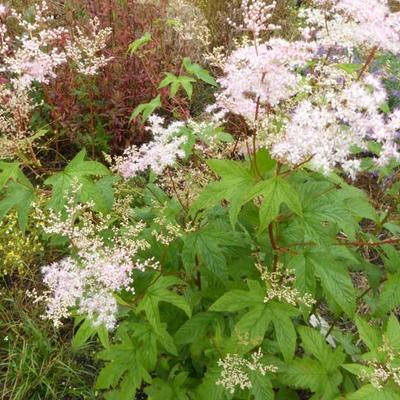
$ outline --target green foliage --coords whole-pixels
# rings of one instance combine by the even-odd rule
[[[148,43],[152,40],[152,37],[150,33],[148,32],[146,32],[143,36],[131,43],[128,48],[128,53],[133,54],[137,52],[141,47]]]
[[[159,94],[157,97],[152,100],[148,103],[138,105],[134,110],[131,115],[129,121],[131,122],[140,115],[142,114],[142,122],[145,122],[154,111],[160,107],[161,107],[161,97]]]
[[[34,189],[31,183],[20,169],[20,164],[15,162],[0,162],[0,191],[5,192],[4,193],[0,202],[0,221],[11,210],[15,210],[17,214],[19,226],[22,231],[26,229],[30,207],[34,197]]]
[[[164,87],[170,86],[170,97],[175,97],[181,87],[184,90],[190,101],[192,96],[193,91],[193,87],[192,83],[197,81],[196,80],[187,76],[180,76],[178,77],[170,73],[166,73],[166,76],[159,86],[159,89],[166,88]]]
[[[109,177],[110,173],[108,169],[101,163],[94,161],[85,161],[86,151],[82,149],[65,168],[64,170],[49,177],[44,183],[52,186],[52,196],[48,206],[55,210],[60,211],[66,203],[67,197],[74,188],[79,188],[78,196],[78,200],[84,202],[93,201],[95,205],[95,209],[100,212],[106,212],[110,210],[113,201],[109,196],[112,186],[113,179]],[[99,180],[94,180],[93,177],[103,177]]]
[[[40,237],[40,230],[32,224],[28,228],[26,232],[21,232],[18,222],[18,217],[16,213],[10,212],[0,223],[0,276],[12,276],[16,275],[23,276],[28,276],[32,275],[33,267],[43,260],[44,246]]]
[[[52,173],[47,171],[33,179],[26,165],[13,162],[0,162],[0,232],[8,236],[22,257],[15,258],[15,251],[0,242],[0,252],[6,272],[33,263],[32,253],[40,252],[38,235],[31,236],[29,217],[34,200],[40,200],[39,207],[62,213],[67,202],[93,204],[93,221],[106,216],[108,225],[99,234],[104,242],[113,246],[112,232],[120,230],[129,237],[129,229],[139,223],[145,227],[137,235],[148,245],[138,244],[139,259],[152,260],[155,268],[137,269],[132,274],[132,288],[114,294],[118,307],[119,324],[114,332],[107,332],[104,326],[93,326],[89,316],[78,315],[75,320],[75,334],[71,342],[71,351],[76,355],[85,350],[88,342],[97,340],[103,348],[96,356],[102,367],[95,384],[95,391],[108,400],[132,400],[139,390],[151,399],[192,400],[287,400],[304,398],[316,400],[361,399],[400,399],[400,326],[396,316],[400,302],[400,267],[398,253],[400,226],[390,213],[375,209],[366,193],[333,173],[328,176],[308,170],[307,165],[289,166],[273,160],[266,149],[255,146],[247,155],[219,151],[219,144],[235,142],[234,136],[210,125],[199,133],[194,127],[183,128],[179,134],[185,135],[183,158],[158,178],[150,171],[121,184],[101,162],[88,160],[83,149],[61,170]],[[35,338],[35,346],[31,347],[15,333],[16,347],[7,346],[6,374],[3,392],[10,398],[59,398],[77,394],[54,386],[65,353],[46,338],[29,318],[23,315],[24,329]],[[195,82],[216,87],[218,82],[204,69],[185,57],[182,70],[187,75],[166,73],[158,89],[168,88],[172,102],[183,92],[191,101]],[[131,121],[141,116],[143,123],[168,100],[160,94],[148,103],[139,105],[132,113]],[[204,181],[199,182],[200,193],[184,193],[183,168],[193,168]],[[51,236],[51,260],[75,253],[74,242],[68,248],[65,242]],[[129,51],[132,55],[152,40],[149,33],[130,44]],[[337,64],[339,68],[350,74],[358,74],[359,64]],[[43,375],[37,367],[43,360],[51,365]],[[63,375],[75,380],[69,365]],[[210,153],[200,151],[200,142],[209,146]],[[10,389],[10,377],[22,385]],[[23,380],[17,373],[22,364],[28,367],[22,370]],[[33,186],[40,180],[48,190]],[[398,196],[393,184],[391,198]]]

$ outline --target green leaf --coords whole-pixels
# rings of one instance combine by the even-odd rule
[[[195,215],[200,209],[207,209],[214,206],[224,200],[230,201],[229,212],[231,224],[235,227],[238,216],[243,205],[250,201],[251,197],[249,194],[254,187],[254,181],[250,170],[244,163],[230,160],[208,160],[207,163],[211,169],[222,177],[220,181],[209,184],[202,192],[192,206],[190,211],[191,215]]]
[[[25,231],[28,223],[28,218],[31,205],[34,199],[34,193],[33,188],[13,181],[10,185],[8,185],[5,197],[0,201],[0,220],[12,209],[16,209],[19,225],[21,231]]]
[[[142,122],[144,123],[155,110],[162,106],[161,100],[161,96],[159,94],[157,97],[150,101],[151,102],[141,104],[136,107],[132,113],[130,117],[129,122],[130,123],[136,118],[140,115],[142,114]]]
[[[250,379],[252,384],[251,392],[254,397],[254,400],[274,400],[275,396],[270,380],[266,375],[261,375],[260,373],[251,371],[250,375]]]
[[[32,185],[28,179],[23,173],[20,168],[20,164],[17,162],[6,162],[0,161],[0,191],[11,181],[18,182],[28,187],[32,187]]]
[[[272,313],[273,316],[272,321],[274,326],[276,338],[280,349],[283,356],[286,362],[293,359],[296,347],[296,333],[292,322],[290,318],[286,315],[279,312],[273,310]]]
[[[191,99],[193,91],[193,87],[192,83],[197,81],[196,80],[187,76],[175,76],[174,74],[166,72],[166,76],[159,86],[159,89],[169,86],[171,86],[170,91],[170,97],[175,97],[181,86],[184,89],[189,99]]]
[[[281,205],[285,203],[295,214],[302,215],[302,208],[299,195],[293,187],[285,180],[279,177],[275,177],[261,182],[254,187],[250,197],[261,196],[265,197],[260,208],[260,232],[264,231],[269,224],[279,215]]]
[[[128,49],[128,53],[133,54],[140,48],[152,40],[152,37],[150,33],[148,32],[146,32],[142,37],[136,40],[129,45]]]
[[[400,273],[389,276],[387,280],[383,285],[379,299],[377,308],[377,312],[381,315],[385,314],[397,308],[400,304]]]
[[[368,347],[371,351],[376,352],[382,343],[382,336],[380,332],[377,328],[370,325],[364,320],[360,317],[356,315],[355,321],[361,339]]]
[[[400,392],[394,388],[385,387],[382,389],[378,389],[373,386],[369,384],[364,386],[356,392],[347,396],[346,399],[349,400],[400,400]]]
[[[328,253],[324,253],[311,253],[308,257],[308,259],[313,266],[315,273],[320,280],[323,288],[337,303],[347,315],[351,317],[354,315],[356,304],[356,294],[351,280],[345,267],[342,263],[335,261]]]
[[[94,328],[90,320],[86,319],[80,324],[79,328],[75,334],[71,343],[71,344],[73,351],[76,351],[84,345],[92,335],[96,332],[96,328]]]
[[[240,339],[248,336],[249,341],[249,345],[252,349],[255,345],[259,345],[263,342],[265,334],[272,320],[272,314],[270,308],[263,304],[259,304],[259,305],[251,307],[248,312],[244,314],[236,324],[234,330],[235,336]]]
[[[359,377],[366,376],[367,376],[373,372],[371,367],[368,367],[364,365],[358,364],[352,363],[354,364],[342,364],[342,367],[346,370],[350,372],[350,373]]]
[[[276,161],[273,159],[271,157],[267,150],[264,148],[259,149],[256,154],[257,168],[261,175],[263,175],[263,176],[267,173],[273,170],[276,165]]]
[[[228,272],[226,265],[226,260],[225,253],[232,251],[231,247],[237,247],[242,248],[248,246],[242,235],[234,231],[228,229],[222,230],[222,228],[215,223],[209,223],[208,225],[194,232],[189,233],[184,239],[184,246],[182,252],[182,256],[185,268],[187,272],[193,274],[196,268],[200,268],[200,273],[202,273],[200,266],[201,264],[214,275],[223,281],[227,278]]]
[[[185,57],[183,61],[183,64],[186,70],[186,71],[195,76],[199,79],[213,86],[218,87],[218,85],[214,78],[210,76],[209,72],[197,64],[192,64],[189,58]]]
[[[162,331],[160,316],[158,305],[158,303],[162,301],[173,305],[184,311],[189,318],[191,317],[191,309],[189,304],[185,298],[181,295],[179,295],[175,292],[168,290],[170,286],[182,284],[181,280],[177,278],[168,276],[162,276],[151,285],[147,292],[137,307],[137,313],[144,311],[149,322],[156,330],[158,332]]]
[[[300,359],[297,359],[287,364],[286,365],[283,371],[283,381],[288,385],[297,389],[310,389],[314,392],[319,391],[326,380],[326,374],[325,369],[321,368],[321,364],[315,360],[308,358],[304,358]]]
[[[208,312],[202,312],[195,315],[190,319],[185,322],[177,331],[174,336],[175,342],[182,345],[192,343],[205,336],[210,326],[216,318],[215,314]]]
[[[392,314],[389,318],[386,329],[385,336],[392,349],[399,353],[400,349],[400,324],[396,316]]]
[[[265,292],[258,283],[256,287],[253,286],[253,290],[248,291],[240,290],[232,290],[226,293],[221,297],[210,307],[210,311],[227,312],[235,312],[241,310],[245,308],[257,306],[264,303]],[[256,291],[254,289],[257,287]]]
[[[302,345],[305,351],[311,354],[316,358],[317,358],[327,371],[334,371],[344,362],[345,356],[339,347],[335,352],[327,343],[323,335],[318,331],[314,329],[307,327],[299,327],[298,330],[300,334],[302,341]]]
[[[48,206],[55,210],[60,211],[66,203],[66,198],[75,184],[81,186],[78,200],[86,202],[89,201],[94,201],[96,211],[105,212],[109,211],[110,202],[109,193],[105,193],[105,187],[108,187],[110,191],[112,181],[104,182],[97,184],[92,177],[104,177],[110,175],[110,171],[101,163],[94,161],[85,161],[86,151],[82,149],[65,168],[64,170],[49,177],[44,183],[53,187],[52,196]]]
[[[361,70],[362,66],[361,64],[343,63],[341,64],[335,64],[335,66],[350,74],[354,74],[359,72]]]

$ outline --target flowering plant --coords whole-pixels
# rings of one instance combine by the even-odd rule
[[[152,138],[146,145],[129,147],[121,156],[108,157],[112,172],[97,161],[87,161],[83,150],[64,169],[43,181],[52,188],[47,211],[34,211],[51,245],[61,250],[64,256],[41,269],[49,291],[35,297],[48,303],[45,315],[59,325],[65,317],[75,316],[78,329],[72,344],[77,348],[96,334],[105,348],[97,355],[105,363],[95,386],[109,399],[132,399],[140,389],[152,399],[336,399],[400,399],[400,327],[396,314],[400,301],[398,187],[400,111],[392,107],[385,83],[387,72],[373,62],[383,52],[399,53],[400,13],[393,13],[385,0],[369,0],[370,10],[359,0],[316,0],[299,14],[302,38],[291,42],[278,37],[280,28],[269,22],[276,4],[257,0],[242,0],[243,21],[229,23],[245,34],[230,55],[217,54],[221,75],[216,81],[204,68],[185,58],[179,75],[168,73],[158,86],[173,99],[180,90],[190,102],[196,82],[219,86],[214,104],[207,107],[201,117],[175,121],[165,111],[162,94],[133,110],[131,120],[141,118]],[[388,191],[383,208],[357,184],[361,175]],[[10,186],[22,185],[31,203],[39,195],[16,164],[13,176],[4,175]],[[5,199],[0,204],[4,214],[14,207],[23,222],[27,217],[20,202]],[[151,39],[148,35],[131,46],[137,51]]]

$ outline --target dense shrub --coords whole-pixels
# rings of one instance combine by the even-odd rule
[[[3,33],[2,48],[0,129],[2,142],[0,170],[0,214],[13,233],[36,253],[30,237],[44,246],[45,260],[40,269],[43,281],[25,295],[60,332],[74,319],[75,334],[70,343],[75,352],[95,340],[102,349],[95,357],[101,368],[95,383],[96,396],[112,400],[131,399],[138,395],[154,399],[278,399],[365,400],[400,399],[399,248],[399,162],[398,55],[400,51],[400,17],[384,0],[322,0],[290,4],[245,0],[229,11],[225,2],[199,2],[193,10],[188,1],[168,1],[104,2],[102,9],[73,2],[57,12],[43,4],[22,16],[3,6],[0,16],[10,30]],[[2,328],[14,338],[4,347],[5,396],[38,398],[54,396],[93,398],[86,378],[64,344],[43,338],[48,326],[30,318],[8,303],[12,317]],[[20,382],[15,361],[36,365],[24,371],[19,393],[8,382]],[[60,389],[58,375],[77,389]],[[17,287],[18,280],[6,279],[7,288]],[[43,376],[37,364],[52,365]],[[125,27],[132,22],[140,26],[131,32]],[[216,77],[200,65],[202,58]],[[24,330],[12,328],[19,318]],[[72,142],[62,144],[67,134]]]

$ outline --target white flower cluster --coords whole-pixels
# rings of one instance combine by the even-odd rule
[[[400,354],[392,349],[384,336],[383,340],[383,344],[379,349],[378,347],[378,352],[384,354],[386,359],[386,363],[380,362],[376,360],[366,360],[365,363],[369,370],[363,370],[361,377],[360,376],[361,380],[370,382],[376,389],[381,390],[386,383],[391,379],[396,385],[400,386],[400,368],[398,362]]]
[[[65,28],[54,28],[50,27],[55,17],[48,15],[48,5],[44,0],[41,4],[35,5],[35,12],[32,22],[24,18],[23,14],[17,13],[13,8],[8,11],[10,15],[11,19],[15,20],[22,33],[13,37],[8,34],[7,25],[4,23],[0,23],[0,56],[2,59],[2,65],[0,68],[0,73],[10,75],[13,86],[20,89],[30,88],[33,82],[48,83],[50,79],[55,78],[56,74],[55,71],[57,67],[63,64],[67,61],[65,53],[56,43],[68,34]]]
[[[0,84],[0,159],[12,158],[15,153],[19,150],[24,150],[28,143],[29,138],[33,135],[30,128],[30,121],[32,113],[36,106],[31,101],[29,94],[26,90],[21,90],[17,88],[13,90],[5,85]]]
[[[301,76],[295,72],[296,67],[303,66],[312,55],[311,51],[312,47],[302,42],[288,42],[282,39],[273,39],[256,47],[250,45],[236,49],[227,60],[224,67],[224,76],[219,79],[221,90],[217,98],[218,103],[232,112],[243,116],[250,122],[263,117],[282,101],[286,100],[297,93]]]
[[[281,29],[281,27],[277,25],[269,23],[267,22],[271,19],[273,11],[276,7],[276,1],[273,1],[270,5],[263,0],[242,0],[241,5],[241,10],[243,17],[243,23],[238,25],[229,19],[228,18],[228,22],[234,27],[240,30],[245,31],[252,32],[255,39],[259,37],[260,33],[264,31],[272,31]]]
[[[294,270],[283,270],[282,266],[278,264],[278,270],[274,272],[268,272],[261,264],[257,264],[257,268],[261,273],[261,277],[267,287],[267,292],[264,301],[266,303],[270,301],[275,300],[282,302],[283,301],[294,306],[303,305],[310,308],[316,301],[309,292],[302,295],[294,286],[296,279]]]
[[[79,313],[86,315],[91,319],[94,326],[103,325],[112,330],[116,323],[117,304],[113,293],[123,290],[132,291],[132,271],[136,269],[143,270],[147,267],[157,265],[152,260],[138,261],[138,253],[142,250],[146,250],[149,246],[148,242],[138,237],[140,233],[144,228],[144,224],[138,223],[132,227],[132,222],[123,220],[120,227],[112,229],[113,237],[106,240],[100,234],[109,227],[109,218],[92,214],[89,210],[90,205],[76,205],[74,199],[72,195],[63,213],[56,213],[50,210],[44,229],[46,233],[61,235],[69,239],[70,245],[75,256],[67,257],[42,268],[45,283],[50,290],[43,297],[47,303],[47,310],[46,317],[54,322],[57,327],[61,324],[61,319],[68,317],[72,308],[77,307]],[[39,220],[44,220],[42,215]]]
[[[387,100],[387,95],[380,80],[367,71],[377,49],[396,51],[400,43],[400,13],[391,13],[386,0],[371,0],[366,2],[359,0],[315,0],[316,7],[301,11],[308,24],[304,32],[308,41],[287,42],[281,39],[271,39],[263,44],[259,39],[252,45],[247,42],[239,46],[226,60],[223,66],[223,77],[218,80],[222,88],[217,96],[217,104],[244,118],[258,139],[256,146],[268,148],[274,158],[281,162],[295,166],[308,162],[309,167],[327,174],[339,166],[354,179],[361,168],[361,158],[354,156],[354,151],[369,152],[371,141],[380,149],[374,160],[377,167],[385,166],[392,160],[400,160],[399,141],[400,109],[388,115],[382,112],[382,107]],[[355,52],[361,46],[367,47],[368,52],[358,71],[345,70],[355,58]],[[256,7],[251,11],[260,13],[260,21],[263,13]],[[244,18],[249,14],[245,9]],[[241,142],[237,148],[243,148]]]
[[[90,35],[86,36],[78,26],[76,29],[78,34],[75,39],[71,40],[71,32],[63,27],[52,27],[55,23],[54,15],[49,15],[49,9],[48,4],[44,1],[35,6],[33,21],[28,20],[21,14],[12,9],[4,11],[9,14],[10,20],[15,20],[22,33],[14,36],[9,34],[6,23],[0,22],[0,55],[2,62],[0,73],[10,75],[14,87],[25,88],[30,88],[33,82],[47,83],[56,76],[56,68],[66,63],[69,59],[76,64],[79,72],[88,75],[95,75],[100,68],[106,65],[110,59],[98,54],[104,49],[111,33],[111,28],[100,29],[98,18],[94,18],[90,23]]]
[[[0,158],[12,158],[17,150],[23,150],[28,140],[33,134],[30,129],[30,120],[33,109],[37,106],[32,99],[31,92],[34,88],[34,83],[47,84],[56,77],[58,68],[70,61],[77,67],[79,73],[90,75],[96,74],[100,68],[106,65],[110,59],[99,53],[104,50],[111,32],[110,28],[100,29],[98,19],[91,20],[91,33],[86,37],[78,27],[78,34],[75,39],[71,39],[71,32],[63,27],[53,27],[57,24],[54,16],[49,14],[48,4],[44,1],[34,6],[33,18],[29,19],[12,9],[0,4],[0,95],[1,99],[0,108]],[[8,24],[13,25],[13,29],[8,30]]]
[[[236,354],[228,354],[225,358],[218,361],[218,365],[222,368],[221,375],[216,384],[223,386],[228,391],[233,394],[237,388],[243,389],[251,389],[252,385],[249,373],[252,371],[265,376],[267,372],[274,373],[278,370],[276,366],[263,364],[261,360],[263,355],[260,348],[258,351],[251,354],[250,360]]]
[[[78,72],[84,75],[95,75],[112,60],[112,57],[107,57],[101,53],[106,48],[107,42],[112,33],[112,29],[109,27],[102,29],[100,26],[100,22],[97,17],[90,20],[90,30],[88,35],[84,33],[81,28],[77,27],[76,28],[77,33],[73,40],[67,40],[65,48],[66,55],[70,58],[75,65]]]
[[[164,245],[168,245],[178,238],[183,236],[183,231],[179,224],[169,222],[164,215],[160,214],[159,216],[155,218],[153,222],[158,225],[159,229],[152,229],[151,235],[160,243]]]
[[[378,110],[386,99],[386,93],[379,81],[371,75],[366,75],[362,81],[355,81],[345,84],[339,81],[314,97],[300,102],[293,111],[289,120],[285,125],[285,134],[272,148],[272,153],[274,157],[293,165],[298,164],[310,158],[309,166],[328,174],[338,163],[354,179],[360,167],[360,160],[350,158],[355,146],[362,150],[367,151],[369,141],[374,141],[380,144],[382,148],[379,157],[374,161],[381,166],[385,165],[392,159],[400,159],[399,149],[396,143],[397,133],[400,128],[400,110],[387,117]]]
[[[306,39],[315,38],[317,42],[325,47],[340,46],[351,50],[358,46],[375,47],[396,53],[400,52],[400,13],[394,13],[390,11],[388,0],[315,0],[314,3],[318,8],[307,9],[303,10],[301,16],[305,18],[306,24],[303,30],[303,34]]]
[[[123,157],[116,157],[116,170],[125,178],[135,177],[139,172],[144,172],[150,169],[157,174],[161,174],[166,167],[174,164],[177,158],[184,158],[185,152],[180,148],[185,142],[186,136],[179,136],[180,131],[184,128],[185,122],[173,122],[165,127],[165,122],[163,118],[153,114],[149,119],[148,131],[152,134],[153,140],[147,144],[143,144],[140,148],[133,146],[125,150]]]

